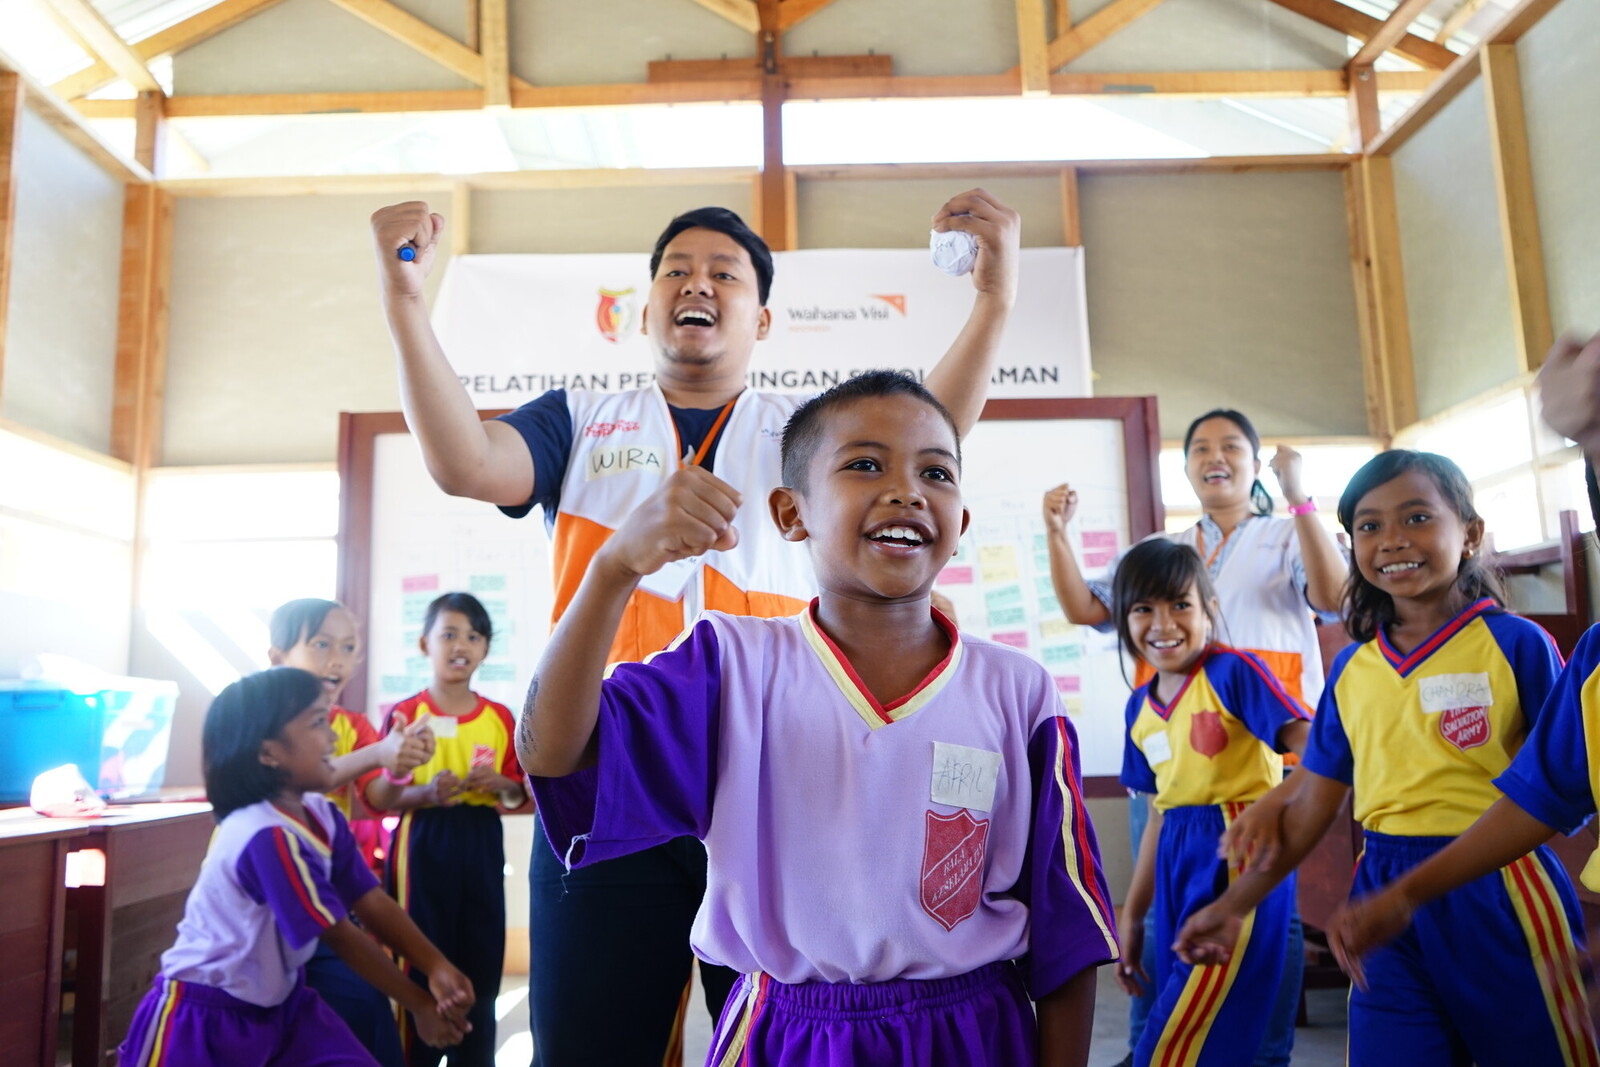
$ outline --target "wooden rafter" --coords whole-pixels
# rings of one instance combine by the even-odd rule
[[[1407,35],[1412,24],[1431,4],[1433,0],[1401,0],[1382,24],[1364,43],[1350,62],[1350,66],[1355,67],[1370,65]]]
[[[1552,344],[1553,332],[1526,126],[1516,44],[1490,44],[1480,52],[1502,236],[1520,366],[1523,371],[1538,369]]]
[[[782,0],[779,10],[779,32],[786,32],[802,21],[831,5],[835,0]]]
[[[1492,44],[1514,44],[1562,0],[1519,0],[1473,50],[1459,57],[1417,101],[1368,148],[1370,154],[1390,155],[1402,145],[1477,78],[1480,72],[1480,56],[1484,48]]]
[[[94,59],[106,65],[140,91],[161,91],[161,87],[144,61],[117,32],[89,0],[44,0],[50,11],[89,52]]]
[[[161,56],[176,53],[197,44],[283,1],[279,0],[222,0],[222,2],[164,30],[130,45],[135,54],[145,63]],[[65,100],[71,100],[95,91],[116,80],[118,73],[102,61],[51,85],[52,91]]]
[[[488,107],[509,107],[511,102],[511,76],[509,66],[509,49],[508,0],[479,0],[479,36],[483,66],[484,104]]]
[[[1195,99],[1238,98],[1320,98],[1344,96],[1347,84],[1345,71],[1067,73],[1051,75],[1051,93],[1060,96],[1131,95]],[[166,113],[169,118],[334,113],[442,112],[480,109],[484,94],[476,89],[330,93],[183,95],[167,98]],[[704,81],[683,77],[640,83],[512,88],[513,108],[617,106],[644,104],[760,101],[760,78],[748,77]],[[1018,78],[1005,74],[943,77],[897,76],[848,77],[834,75],[786,76],[790,97],[806,99],[863,99],[1015,96]],[[1382,72],[1377,75],[1379,92],[1422,92],[1441,76],[1430,72]],[[131,118],[135,112],[130,100],[76,100],[70,107],[83,118]],[[802,67],[813,57],[789,57],[784,62]],[[702,61],[681,61],[696,66]]]
[[[693,2],[752,34],[759,32],[761,28],[761,20],[757,5],[753,0],[693,0]]]
[[[1442,21],[1434,39],[1437,43],[1444,44],[1456,35],[1486,4],[1488,0],[1459,0],[1456,6]]]
[[[1050,70],[1055,71],[1121,30],[1162,3],[1164,0],[1112,0],[1114,1],[1054,39],[1049,46],[1048,59]]]
[[[484,56],[387,0],[329,0],[336,5],[476,85],[486,85],[486,65]]]
[[[1311,20],[1339,31],[1364,42],[1372,38],[1384,24],[1335,0],[1272,0],[1276,4]],[[1396,42],[1392,49],[1399,56],[1429,69],[1444,70],[1457,58],[1457,54],[1441,45],[1407,33]]]
[[[1023,96],[1041,96],[1049,94],[1051,72],[1046,0],[1015,0],[1015,7],[1019,44],[1021,91]]]
[[[1072,22],[1069,0],[1052,0],[1053,14],[1053,32],[1057,35],[1064,33],[1071,28]]]

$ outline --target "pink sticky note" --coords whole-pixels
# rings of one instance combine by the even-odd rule
[[[1090,550],[1085,549],[1083,562],[1085,567],[1099,567],[1109,565],[1115,557],[1115,550],[1101,549]]]
[[[1076,676],[1055,676],[1054,681],[1059,692],[1074,694],[1081,692],[1081,678]]]
[[[940,585],[971,584],[974,579],[974,569],[970,566],[951,566],[945,568],[941,571],[937,580]]]
[[[1115,531],[1101,530],[1085,530],[1081,536],[1082,544],[1085,549],[1098,548],[1115,550],[1117,546],[1117,536]]]
[[[1026,631],[1017,631],[1015,632],[995,633],[991,635],[991,639],[999,643],[1024,650],[1028,644],[1028,635]]]
[[[438,574],[406,577],[402,579],[402,591],[408,593],[416,592],[434,591],[439,588],[439,579]]]

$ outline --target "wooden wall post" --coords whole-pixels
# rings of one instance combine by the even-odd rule
[[[139,475],[160,462],[170,283],[174,197],[153,184],[131,183],[126,187],[112,421],[111,452],[115,457],[131,463]]]
[[[1370,287],[1371,333],[1378,355],[1375,370],[1380,377],[1387,416],[1387,433],[1374,433],[1384,438],[1417,421],[1418,412],[1398,216],[1391,158],[1370,156],[1361,159],[1358,168],[1365,259],[1370,266]]]
[[[1063,244],[1067,247],[1078,247],[1082,245],[1081,218],[1078,172],[1075,167],[1064,167],[1060,173],[1060,183],[1062,202]]]
[[[1490,43],[1483,47],[1481,60],[1502,235],[1520,369],[1525,371],[1539,368],[1554,339],[1524,111],[1516,45]]]
[[[14,238],[18,149],[24,94],[20,76],[10,71],[0,71],[0,396],[3,396],[9,298],[9,285]]]
[[[788,93],[781,67],[781,42],[778,0],[759,0],[760,27],[757,37],[758,58],[762,66],[761,97],[763,112],[763,163],[758,183],[757,214],[762,235],[773,251],[795,248],[793,182],[785,169],[783,153],[782,107]]]

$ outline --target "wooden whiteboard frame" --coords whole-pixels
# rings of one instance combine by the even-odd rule
[[[1128,525],[1130,544],[1164,529],[1165,516],[1160,491],[1158,460],[1161,440],[1156,397],[1084,398],[996,399],[985,403],[982,420],[1056,420],[1115,421],[1120,423],[1124,448],[1124,475],[1129,505]],[[340,524],[338,538],[337,598],[364,621],[370,603],[376,439],[380,435],[410,433],[401,413],[345,413],[341,413],[338,460],[340,477]],[[368,673],[366,660],[357,664],[346,686],[344,702],[351,707],[364,709],[367,705]],[[1092,797],[1115,797],[1125,793],[1114,775],[1085,778],[1085,794]],[[504,412],[485,410],[479,415],[486,420]]]

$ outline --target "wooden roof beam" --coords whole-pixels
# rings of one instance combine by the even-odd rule
[[[86,49],[94,59],[112,69],[118,77],[126,80],[142,93],[164,91],[145,62],[88,0],[44,0],[48,9]]]
[[[1164,0],[1112,0],[1114,1],[1057,37],[1049,44],[1048,55],[1049,70],[1056,71],[1160,5]]]
[[[487,81],[485,57],[446,34],[387,0],[329,0],[334,4],[403,43],[475,85],[484,86]],[[510,85],[521,88],[532,88],[526,82],[508,75]]]
[[[1019,45],[1021,92],[1023,96],[1047,96],[1050,91],[1050,74],[1047,0],[1015,0]]]
[[[1371,39],[1385,24],[1334,0],[1272,0],[1278,5],[1313,21],[1365,42]],[[1394,45],[1391,50],[1401,57],[1430,69],[1443,70],[1456,60],[1458,54],[1440,44],[1406,33]]]
[[[222,2],[168,28],[132,44],[131,49],[145,63],[164,55],[174,54],[199,43],[281,2],[281,0],[222,0]],[[116,80],[117,72],[104,62],[98,62],[53,84],[49,89],[65,100],[72,100],[95,91]]]
[[[1444,44],[1454,37],[1486,4],[1488,0],[1460,0],[1455,8],[1444,18],[1434,39],[1437,43]]]
[[[1410,26],[1431,4],[1433,0],[1400,0],[1391,14],[1373,34],[1363,44],[1349,64],[1352,69],[1369,65],[1393,47],[1408,34]]]

